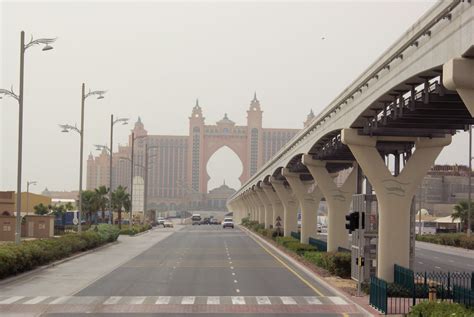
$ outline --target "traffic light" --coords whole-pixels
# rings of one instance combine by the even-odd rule
[[[349,229],[349,233],[359,228],[359,212],[353,212],[348,215],[345,216],[346,220],[346,222],[345,226],[348,231]],[[365,213],[362,213],[362,230],[365,226]]]

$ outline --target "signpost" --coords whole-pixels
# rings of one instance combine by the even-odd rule
[[[279,215],[276,219],[276,223],[275,225],[277,234],[279,235],[277,236],[281,236],[281,218]]]

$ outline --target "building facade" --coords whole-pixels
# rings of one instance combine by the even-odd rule
[[[238,125],[225,114],[223,118],[213,125],[206,124],[202,109],[197,100],[189,118],[189,134],[184,136],[168,135],[149,135],[140,118],[135,124],[133,131],[135,136],[134,157],[136,164],[134,168],[134,176],[142,177],[147,184],[148,203],[146,209],[165,210],[206,209],[208,202],[208,190],[207,185],[210,178],[207,172],[206,167],[209,160],[216,151],[225,146],[229,147],[241,159],[243,170],[239,178],[242,184],[248,179],[286,143],[300,130],[296,129],[284,129],[264,128],[262,124],[263,112],[255,94],[247,111],[247,120],[246,125]],[[92,189],[102,185],[109,186],[109,160],[108,153],[104,151],[97,156],[89,155],[87,163],[87,188]],[[128,145],[119,147],[113,158],[113,189],[119,185],[130,187],[130,160],[121,158],[130,158],[132,140],[130,135]],[[304,124],[309,124],[315,115],[311,111]],[[148,148],[148,165],[146,164],[145,155],[146,144]],[[149,166],[146,182],[145,180],[145,165]]]

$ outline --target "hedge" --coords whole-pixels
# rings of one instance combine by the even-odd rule
[[[288,249],[298,254],[298,255],[302,255],[306,252],[316,251],[316,249],[314,246],[307,244],[303,244],[298,241],[294,242],[289,242],[284,246]]]
[[[346,252],[328,252],[311,251],[303,253],[304,258],[315,265],[328,270],[331,274],[339,276],[343,278],[350,278],[351,274],[351,254]]]
[[[441,233],[437,234],[417,235],[415,240],[431,243],[450,246],[459,247],[469,249],[474,249],[474,236],[468,237],[463,233]]]
[[[149,224],[144,224],[146,225],[133,225],[131,229],[129,226],[121,229],[120,232],[121,235],[128,235],[132,236],[137,234],[148,230],[152,228],[153,227]]]
[[[452,303],[444,301],[440,302],[434,302],[424,301],[412,307],[412,309],[408,316],[411,317],[437,317],[454,316],[465,317],[470,316],[474,316],[474,311],[468,309],[461,305],[456,303]]]
[[[0,279],[33,269],[38,266],[47,264],[54,261],[67,257],[75,253],[95,248],[108,242],[115,241],[119,234],[119,230],[110,225],[105,224],[101,224],[79,234],[75,233],[62,236],[58,238],[45,239],[25,241],[18,245],[11,243],[0,245]]]

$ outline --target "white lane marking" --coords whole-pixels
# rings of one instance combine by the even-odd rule
[[[217,296],[209,296],[207,299],[207,305],[219,305],[220,303],[220,298]]]
[[[293,305],[297,304],[295,300],[291,297],[284,296],[280,297],[280,298],[283,304],[288,305]]]
[[[434,267],[437,269],[441,269],[441,267],[437,266]]]
[[[348,303],[343,299],[337,296],[330,296],[328,297],[334,304],[339,305],[347,305]]]
[[[232,270],[235,268],[232,266],[229,268]]]
[[[270,299],[266,296],[257,296],[256,298],[258,306],[259,305],[270,305],[271,303]]]
[[[449,260],[449,262],[454,263],[454,260]]]
[[[233,306],[234,305],[245,305],[245,301],[244,297],[240,296],[232,296],[231,298]]]
[[[237,291],[235,292],[240,293],[240,290],[238,289],[235,290]]]
[[[316,297],[312,296],[307,296],[309,297],[304,297],[307,303],[311,305],[319,305],[323,303]]]
[[[470,264],[466,264],[469,266],[474,267],[474,265]]]
[[[190,305],[194,304],[195,300],[195,297],[193,296],[184,296],[181,302],[181,304]]]
[[[237,283],[239,281],[235,280],[234,279],[234,283]]]
[[[37,304],[43,301],[49,297],[50,296],[38,296],[36,297],[35,297],[23,303],[23,304],[27,304],[29,305],[33,304]]]
[[[145,301],[146,297],[144,296],[136,296],[131,299],[130,304],[138,305],[143,303]]]
[[[159,296],[155,303],[156,304],[160,305],[164,305],[169,304],[171,297],[169,296]]]
[[[0,304],[11,304],[25,297],[23,296],[14,296],[9,298],[8,298],[1,301],[0,300]]]
[[[232,261],[229,261],[229,264],[232,264]]]
[[[68,299],[72,297],[70,296],[61,296],[57,298],[50,302],[49,304],[61,304],[68,300]]]
[[[417,262],[421,265],[423,265],[423,262]]]
[[[116,304],[120,301],[122,297],[120,296],[112,296],[108,298],[103,304],[105,305],[109,305]]]
[[[235,274],[236,273],[232,272],[232,275],[235,276]]]

